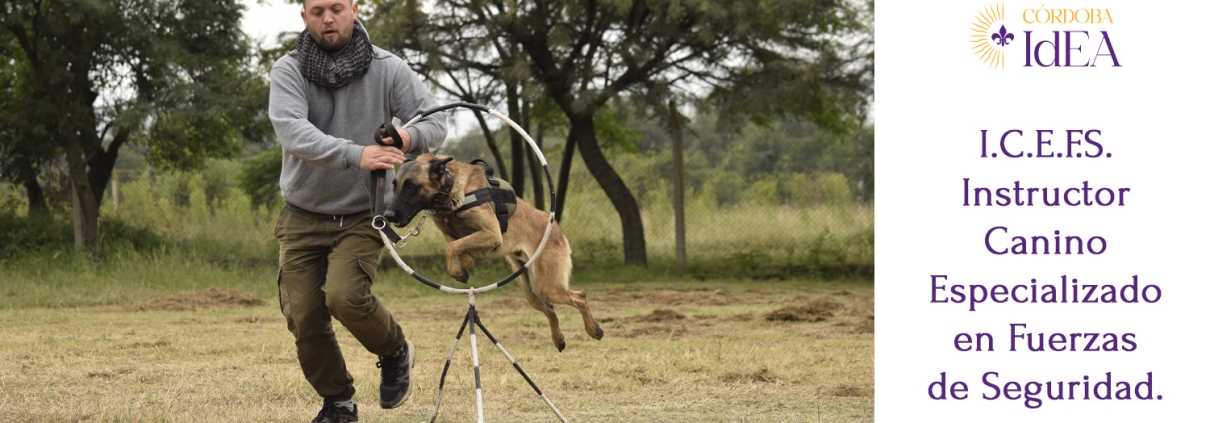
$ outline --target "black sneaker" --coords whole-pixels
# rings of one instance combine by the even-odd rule
[[[358,422],[357,411],[357,407],[355,403],[352,410],[337,405],[331,401],[325,398],[323,407],[315,418],[311,423],[354,423]]]
[[[380,403],[381,408],[390,409],[396,407],[408,398],[410,394],[410,375],[414,360],[415,350],[414,345],[410,340],[405,340],[405,347],[395,354],[387,356],[381,356],[376,366],[381,368]]]

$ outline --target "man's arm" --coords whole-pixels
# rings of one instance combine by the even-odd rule
[[[393,72],[395,76],[391,90],[391,113],[405,122],[414,118],[417,112],[439,106],[436,98],[404,61],[400,58],[397,62],[400,68],[397,72]],[[447,135],[446,112],[439,112],[422,119],[413,125],[400,132],[408,154],[418,154],[435,151],[441,145]]]
[[[306,99],[306,83],[301,73],[289,66],[278,63],[271,70],[270,79],[269,117],[285,152],[304,161],[321,167],[333,169],[344,169],[354,167],[361,167],[363,146],[355,144],[351,141],[327,135],[314,126],[308,119],[308,105]]]

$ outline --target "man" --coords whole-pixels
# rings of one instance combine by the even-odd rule
[[[383,246],[376,230],[371,227],[372,170],[382,169],[392,173],[394,166],[405,162],[404,152],[415,154],[436,150],[446,135],[445,114],[437,113],[400,132],[402,143],[398,146],[379,146],[373,141],[375,129],[393,116],[408,120],[419,110],[437,107],[436,100],[401,58],[371,45],[367,33],[357,17],[358,5],[352,0],[304,0],[302,17],[306,27],[293,50],[274,64],[270,76],[269,115],[284,152],[280,185],[285,202],[274,231],[280,245],[278,282],[281,308],[296,342],[299,360],[306,379],[325,401],[313,423],[345,423],[357,421],[357,407],[353,402],[354,386],[333,331],[330,317],[338,319],[366,349],[378,356],[381,370],[380,406],[393,409],[408,398],[415,347],[382,304],[370,292]]]

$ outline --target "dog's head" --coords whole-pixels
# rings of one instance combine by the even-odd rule
[[[454,159],[448,157],[442,158],[426,154],[400,166],[396,173],[394,184],[394,197],[384,212],[383,217],[397,226],[404,225],[422,210],[450,208],[451,199],[448,190],[453,182],[446,165]],[[447,191],[442,193],[443,185]]]

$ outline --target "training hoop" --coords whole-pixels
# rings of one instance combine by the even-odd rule
[[[396,250],[383,228],[377,228],[390,254],[400,266],[413,278],[430,287],[449,293],[470,294],[489,291],[504,285],[526,272],[541,254],[547,242],[555,221],[555,214],[551,211],[542,239],[533,254],[528,261],[513,273],[494,283],[476,288],[453,288],[434,281],[418,273],[404,262]],[[403,124],[401,129],[405,129],[422,119],[432,114],[450,109],[461,107],[481,111],[497,118],[504,122],[523,137],[527,142],[531,150],[542,165],[545,174],[550,195],[550,204],[557,204],[553,180],[549,166],[541,150],[531,136],[512,120],[506,116],[485,106],[473,103],[463,102],[456,102],[420,111],[410,120]],[[373,219],[377,220],[382,217],[376,215]]]

